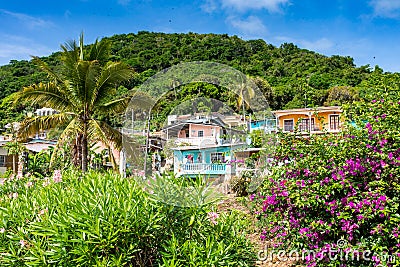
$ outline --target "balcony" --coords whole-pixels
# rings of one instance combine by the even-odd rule
[[[329,132],[330,133],[335,133],[340,131],[341,129],[341,125],[335,126],[335,128],[329,128],[329,125],[322,125],[317,123],[311,125],[311,133],[316,133],[314,134],[322,133],[325,131]],[[302,134],[310,133],[310,126],[308,125],[299,125],[297,131]],[[296,130],[293,128],[283,127],[285,128],[279,128],[283,130],[283,132],[293,132]]]
[[[192,137],[190,138],[177,138],[175,141],[176,144],[188,144],[193,146],[208,145],[214,145],[216,144],[216,140],[215,137]]]
[[[210,175],[212,174],[217,175],[222,174],[226,174],[226,164],[222,163],[221,164],[211,163],[187,163],[185,164],[180,164],[179,167],[179,173],[184,174],[203,174]]]

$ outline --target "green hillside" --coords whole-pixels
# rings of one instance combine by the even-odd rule
[[[293,44],[287,43],[277,47],[267,43],[263,40],[253,40],[245,41],[236,36],[229,36],[225,34],[173,34],[140,32],[136,34],[123,34],[106,37],[112,44],[112,55],[110,60],[116,60],[125,62],[134,68],[137,74],[133,80],[119,88],[121,94],[138,86],[149,77],[161,70],[181,62],[200,61],[213,61],[229,65],[250,76],[255,77],[272,109],[277,109],[336,104],[351,101],[357,97],[358,87],[362,81],[368,80],[372,72],[370,66],[356,67],[351,57],[337,56],[328,57],[311,51],[299,48]],[[0,67],[0,98],[3,99],[27,85],[45,80],[46,76],[30,61],[11,61],[10,64]],[[210,96],[227,102],[234,108],[233,100],[223,93],[224,89],[209,84],[198,84],[196,85],[187,85],[181,96],[185,98],[186,93],[198,92],[200,96]],[[0,127],[12,120],[18,119],[26,111],[35,107],[20,107],[12,111],[7,99],[3,102],[0,114]],[[41,58],[53,67],[57,68],[59,53],[57,52],[47,57]],[[174,101],[168,101],[168,104],[160,105],[166,113]],[[377,66],[374,71],[383,72]]]

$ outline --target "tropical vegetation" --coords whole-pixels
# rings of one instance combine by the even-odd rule
[[[396,266],[400,253],[400,183],[399,179],[400,151],[399,113],[400,107],[400,73],[386,73],[377,66],[373,69],[369,66],[356,67],[352,58],[340,56],[327,57],[286,43],[277,48],[260,40],[245,41],[235,36],[211,34],[171,34],[140,32],[136,34],[115,35],[84,47],[82,35],[78,43],[71,41],[62,46],[62,51],[43,58],[35,58],[31,61],[14,61],[0,68],[0,96],[3,100],[0,118],[2,126],[14,120],[22,121],[18,136],[23,139],[38,131],[57,128],[58,146],[54,152],[31,155],[27,165],[29,172],[22,177],[6,174],[0,181],[0,264],[6,266],[252,266],[258,253],[247,238],[247,231],[255,222],[259,228],[259,240],[263,241],[268,254],[278,250],[298,252],[293,263],[310,266]],[[91,152],[89,148],[99,141],[109,147],[121,147],[121,135],[116,129],[123,121],[118,114],[125,109],[129,95],[147,79],[157,72],[178,63],[189,61],[215,61],[232,66],[251,77],[274,109],[328,105],[343,105],[345,126],[339,134],[312,135],[303,139],[297,134],[278,133],[276,151],[264,150],[273,165],[259,188],[246,197],[253,213],[247,216],[237,211],[221,212],[215,203],[204,203],[188,209],[159,202],[151,190],[144,191],[136,180],[101,170],[88,170],[91,157],[93,169],[102,162],[105,155]],[[194,97],[216,98],[238,112],[250,113],[243,100],[244,95],[234,96],[221,86],[202,82],[180,85],[180,81],[173,81],[174,89],[155,103],[152,129],[158,128],[175,106]],[[248,173],[240,180],[234,180],[233,189],[240,195],[246,196],[253,173]],[[41,117],[25,116],[36,108],[43,106],[54,108],[59,113]],[[252,135],[252,144],[256,147],[268,146],[264,136],[257,132]],[[66,144],[71,146],[73,169],[66,158],[57,153]],[[10,153],[21,153],[16,142],[9,145]],[[58,160],[56,172],[50,170],[51,157]],[[259,159],[255,156],[243,164],[255,166]],[[168,184],[180,189],[173,179]]]
[[[280,141],[273,156],[276,163],[272,170],[272,174],[266,178],[261,189],[250,196],[254,213],[260,225],[260,238],[269,242],[269,251],[284,249],[289,254],[298,256],[297,260],[311,266],[397,266],[400,255],[400,180],[400,136],[398,119],[400,108],[400,80],[398,75],[388,74],[383,78],[377,75],[364,85],[365,93],[360,101],[344,106],[345,116],[348,122],[345,129],[338,135],[327,134],[308,138],[299,138],[295,135],[280,135]]]
[[[176,207],[153,201],[151,195],[142,190],[132,178],[128,179],[109,172],[102,173],[90,171],[85,174],[75,171],[61,172],[57,169],[51,177],[39,178],[30,174],[16,180],[13,176],[0,179],[0,218],[0,266],[7,266],[171,266],[254,266],[256,252],[246,238],[246,230],[249,223],[244,214],[237,211],[219,212],[216,208],[216,203],[205,203],[200,206],[189,208]]]
[[[125,98],[115,99],[109,97],[116,93],[117,85],[129,80],[134,73],[125,63],[109,61],[110,44],[107,40],[97,41],[92,45],[88,51],[84,51],[83,35],[80,36],[79,45],[75,41],[71,41],[61,46],[62,50],[60,59],[62,63],[57,70],[52,69],[48,64],[36,57],[32,60],[48,75],[48,82],[29,85],[13,95],[14,103],[20,103],[50,108],[59,111],[54,115],[28,117],[23,120],[18,131],[19,138],[27,138],[38,132],[58,127],[63,129],[59,137],[56,150],[66,142],[72,144],[72,149],[74,165],[87,172],[88,167],[88,142],[101,142],[108,148],[115,147],[121,149],[121,133],[97,117],[107,115],[106,116],[118,114],[125,110],[129,99]]]

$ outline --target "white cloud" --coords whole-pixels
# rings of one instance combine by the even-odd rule
[[[335,44],[330,40],[324,37],[316,40],[296,39],[290,37],[280,36],[275,39],[282,43],[286,42],[291,43],[293,43],[297,45],[301,48],[307,49],[309,50],[318,52],[324,54],[330,54]]]
[[[248,18],[244,19],[240,19],[236,17],[229,17],[227,20],[231,25],[245,35],[254,37],[256,35],[259,37],[266,34],[267,30],[267,29],[263,23],[258,17],[254,16],[249,16]]]
[[[1,35],[0,40],[7,40],[7,42],[0,42],[0,65],[4,65],[9,63],[10,59],[20,60],[24,59],[25,60],[31,60],[31,55],[38,56],[42,56],[47,55],[51,53],[51,49],[39,44],[35,43],[33,40],[22,37],[17,36],[5,35]]]
[[[374,10],[374,14],[377,16],[387,17],[392,18],[399,17],[400,13],[399,14],[400,8],[400,0],[371,0],[369,4],[373,7]]]
[[[271,12],[280,12],[281,10],[281,6],[282,6],[289,3],[289,0],[236,0],[221,0],[222,7],[225,8],[231,8],[235,9],[239,11],[244,11],[252,9],[265,9]]]
[[[299,43],[301,46],[309,50],[316,51],[329,51],[334,45],[334,43],[330,40],[326,38],[322,38],[314,41],[301,40]]]
[[[201,4],[201,9],[206,12],[209,13],[211,13],[215,11],[218,7],[217,2],[216,4],[216,0],[206,0],[204,4],[202,6]]]
[[[212,13],[219,8],[237,11],[242,12],[250,10],[256,10],[265,9],[273,13],[273,12],[277,13],[282,12],[282,6],[290,3],[290,0],[204,0],[204,4],[200,6],[202,10],[208,13]]]
[[[34,17],[21,13],[17,13],[2,9],[0,9],[0,13],[4,13],[3,14],[14,18],[18,20],[23,23],[30,28],[45,27],[47,27],[53,25],[53,23],[49,21],[44,20],[39,18]]]

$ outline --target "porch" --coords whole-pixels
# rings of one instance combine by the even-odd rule
[[[227,164],[223,163],[183,163],[179,165],[180,171],[179,169],[179,173],[184,174],[196,174],[211,175],[215,175],[226,174],[226,170]]]

